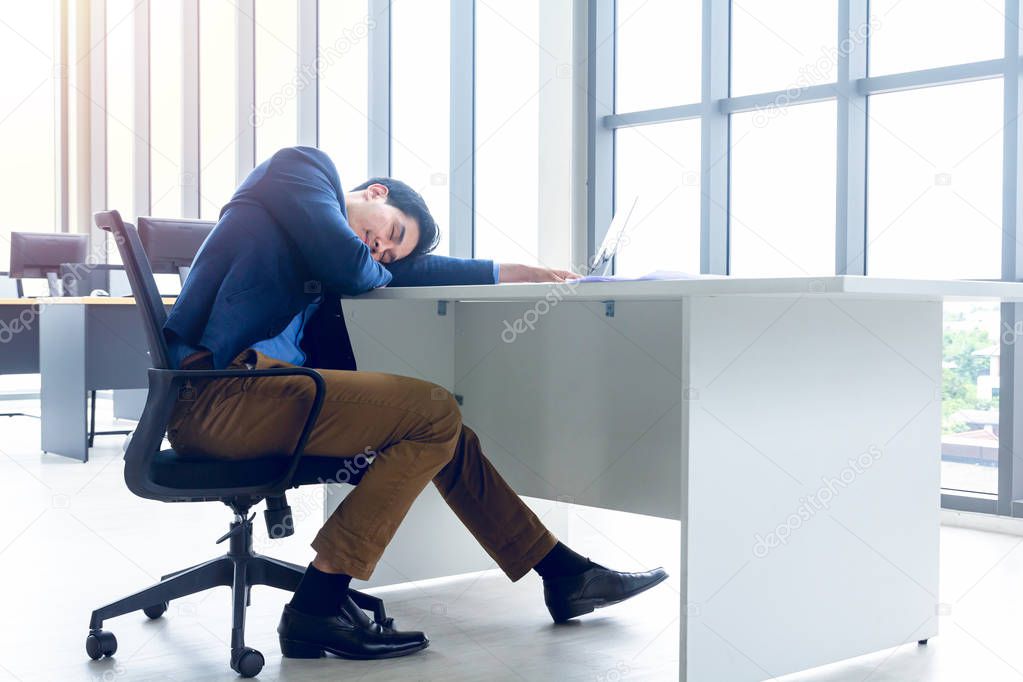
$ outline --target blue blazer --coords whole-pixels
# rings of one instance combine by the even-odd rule
[[[253,170],[221,211],[220,219],[200,249],[164,327],[172,361],[178,368],[183,358],[201,348],[212,352],[214,368],[223,368],[252,344],[278,335],[297,314],[322,294],[323,302],[305,327],[302,344],[308,366],[326,369],[355,369],[355,360],[341,313],[340,296],[362,293],[381,286],[409,286],[494,283],[493,261],[428,255],[408,258],[385,267],[373,260],[369,249],[350,228],[337,169],[327,155],[314,147],[284,148]]]

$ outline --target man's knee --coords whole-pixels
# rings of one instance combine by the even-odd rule
[[[425,417],[429,440],[441,442],[454,441],[459,436],[461,429],[461,414],[459,406],[453,394],[443,387],[429,382],[418,382],[417,389],[417,399],[418,407]]]

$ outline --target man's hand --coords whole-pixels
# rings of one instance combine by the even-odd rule
[[[530,282],[563,282],[579,278],[581,276],[570,271],[531,266],[520,264],[507,264],[501,263],[499,267],[499,283]]]

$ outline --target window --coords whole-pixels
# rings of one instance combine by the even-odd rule
[[[283,147],[293,146],[297,143],[298,123],[297,89],[298,85],[298,0],[255,0],[255,108],[251,120],[256,130],[256,163],[260,163]]]
[[[729,231],[730,259],[729,274],[741,276],[792,276],[833,274],[835,266],[836,108],[833,100],[819,103],[737,114],[732,117],[732,167]]]
[[[0,195],[4,208],[0,224],[0,270],[7,271],[10,260],[10,231],[53,231],[57,229],[56,132],[53,68],[54,55],[53,28],[56,18],[53,2],[42,1],[23,4],[6,4],[0,11],[0,57],[4,64],[18,66],[4,69],[4,92],[0,100],[0,146],[8,159],[16,159],[17,163],[5,163],[0,171]]]
[[[618,211],[626,210],[637,199],[625,237],[615,261],[615,273],[622,275],[644,275],[657,270],[696,273],[700,271],[700,120],[685,121],[619,129],[616,134],[616,207]]]
[[[616,10],[616,111],[623,112],[672,106],[699,101],[701,96],[701,2],[697,0],[618,0]]]
[[[732,0],[731,26],[732,36],[732,74],[731,87],[733,96],[802,88],[836,81],[837,70],[837,2],[833,0]]]
[[[133,221],[136,215],[134,203],[134,180],[136,173],[134,162],[135,61],[134,56],[134,11],[137,3],[130,0],[109,0],[106,4],[106,45],[107,85],[106,89],[107,187],[106,208],[118,210],[125,220]],[[111,257],[117,249],[111,247]]]
[[[368,2],[364,0],[347,0],[343,2],[319,2],[319,147],[330,155],[338,169],[343,190],[364,182],[368,175],[368,132],[373,123],[369,120],[368,93],[368,41],[369,31],[376,26],[377,19],[369,14]]]
[[[182,102],[183,30],[183,8],[180,0],[165,0],[150,4],[150,64],[151,82],[150,93],[151,179],[151,215],[163,217],[179,217],[182,213],[182,184],[183,118]]]
[[[222,207],[230,198],[237,185],[237,161],[238,135],[236,131],[238,94],[237,83],[237,63],[236,6],[229,0],[212,0],[200,3],[199,31],[200,53],[200,218],[216,220]]]
[[[496,3],[489,0],[477,0],[476,74],[476,160],[475,256],[505,262],[537,263],[539,256],[539,194],[539,95],[545,84],[538,83],[540,64],[540,0],[526,0],[514,3]]]
[[[449,253],[449,184],[448,180],[450,149],[450,0],[404,0],[392,3],[392,106],[391,121],[392,145],[391,152],[393,176],[407,183],[422,195],[440,228],[441,241],[434,253],[445,254]]]
[[[873,96],[870,105],[868,216],[868,271],[869,275],[930,278],[1001,278],[1002,203],[1002,83],[1000,79]]]
[[[931,68],[953,64],[1001,58],[1004,54],[1004,4],[983,2],[964,3],[960,0],[870,0],[872,32],[870,52],[870,73],[876,75]]]
[[[941,486],[950,491],[998,495],[998,480],[1000,312],[998,303],[947,303],[944,307],[944,319],[941,466]]]

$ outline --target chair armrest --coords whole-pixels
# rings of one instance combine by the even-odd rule
[[[289,368],[208,370],[204,369],[188,370],[150,369],[151,373],[163,375],[171,380],[172,385],[179,386],[181,382],[193,379],[240,378],[257,378],[292,376],[305,376],[313,381],[315,390],[313,401],[293,452],[291,464],[285,475],[275,484],[289,487],[296,471],[300,460],[304,453],[305,446],[321,410],[326,394],[326,384],[322,376],[315,370],[303,367],[293,367]]]

